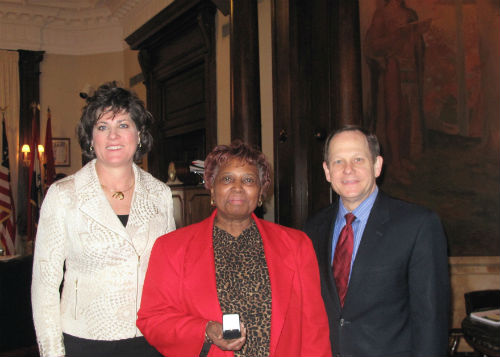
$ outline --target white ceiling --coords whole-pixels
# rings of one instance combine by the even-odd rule
[[[124,38],[129,35],[162,9],[170,4],[174,0],[0,0],[0,49],[9,49],[41,50],[50,53],[80,55],[120,51],[127,47]]]
[[[89,22],[98,22],[104,19],[119,20],[129,12],[141,0],[0,0],[0,15],[3,20],[26,20],[30,18],[37,21],[43,21],[49,23],[57,23],[69,25],[84,25]]]

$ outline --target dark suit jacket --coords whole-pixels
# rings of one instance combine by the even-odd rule
[[[430,210],[392,198],[379,191],[367,223],[352,269],[351,277],[343,309],[341,308],[331,269],[332,234],[338,207],[338,203],[324,209],[307,221],[305,231],[312,240],[318,260],[322,285],[322,293],[329,319],[333,356],[378,357],[446,356],[449,312],[449,283],[446,240],[439,218]]]

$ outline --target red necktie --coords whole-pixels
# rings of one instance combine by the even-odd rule
[[[351,223],[357,218],[351,213],[345,214],[346,224],[342,229],[340,233],[336,248],[332,267],[337,289],[341,304],[343,306],[347,290],[349,278],[354,236]]]

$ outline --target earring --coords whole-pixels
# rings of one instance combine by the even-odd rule
[[[138,147],[141,148],[142,148],[142,144],[140,140],[139,141]]]
[[[262,203],[262,198],[259,198],[258,205],[260,208],[262,206],[263,202]]]
[[[93,151],[94,149],[93,145],[91,144],[89,148],[90,151]]]
[[[211,206],[215,206],[215,202],[213,198],[212,197],[210,202]]]

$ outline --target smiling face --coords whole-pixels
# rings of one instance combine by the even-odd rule
[[[218,210],[218,219],[229,222],[234,221],[241,221],[249,219],[251,214],[257,206],[260,197],[262,193],[262,186],[259,177],[258,167],[252,165],[238,159],[232,159],[220,167],[212,185],[211,192],[212,197]]]
[[[346,208],[350,211],[354,210],[362,202],[375,190],[376,184],[376,178],[380,175],[383,161],[381,156],[377,156],[374,163],[365,135],[358,131],[344,131],[334,136],[329,145],[329,163],[322,163],[327,181],[331,183],[333,190],[341,197]]]
[[[135,124],[128,113],[122,112],[116,114],[112,112],[105,112],[95,123],[93,131],[93,145],[98,162],[107,166],[115,166],[130,165],[133,161],[133,157],[139,142],[139,134]]]

